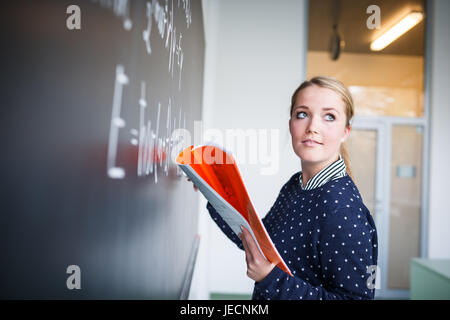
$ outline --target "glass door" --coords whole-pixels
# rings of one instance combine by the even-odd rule
[[[422,205],[422,171],[423,163],[422,159],[423,149],[423,126],[411,124],[393,124],[390,129],[391,150],[390,173],[390,186],[389,215],[388,219],[389,231],[388,263],[387,286],[388,290],[400,292],[410,288],[410,258],[420,256]]]
[[[382,172],[383,163],[382,150],[384,138],[384,131],[381,124],[377,121],[358,121],[355,119],[351,132],[346,142],[349,154],[352,174],[356,185],[361,194],[364,203],[371,213],[376,225],[378,238],[378,262],[376,288],[376,296],[378,296],[378,290],[382,288],[382,280],[385,275],[385,256],[380,254],[386,246],[385,237],[386,228],[383,223],[384,211],[387,202],[383,193],[383,184],[384,184]]]
[[[421,256],[421,222],[423,208],[422,204],[423,134],[424,129],[422,124],[412,123],[402,123],[402,119],[377,119],[356,117],[351,133],[347,141],[352,173],[356,184],[366,205],[371,213],[377,227],[378,241],[378,282],[376,294],[377,298],[409,298],[410,270],[410,258]]]

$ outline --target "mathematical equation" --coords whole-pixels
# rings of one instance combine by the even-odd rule
[[[167,107],[166,134],[162,137],[160,133],[161,119],[161,102],[157,102],[157,115],[152,128],[152,120],[146,120],[146,111],[149,106],[146,95],[147,85],[145,81],[141,81],[141,95],[138,102],[139,112],[139,129],[132,128],[128,131],[131,135],[130,143],[138,148],[137,175],[142,177],[153,173],[155,184],[158,180],[158,166],[163,167],[165,175],[168,175],[172,147],[178,140],[172,138],[171,133],[173,128],[186,128],[186,114],[182,115],[182,109],[180,105],[177,125],[177,117],[172,115],[172,100],[169,96]],[[178,73],[178,90],[181,91],[181,78],[184,54],[181,44],[182,34],[177,32],[174,24],[173,1],[170,10],[168,4],[168,0],[165,1],[165,6],[161,6],[157,0],[146,1],[146,13],[147,23],[146,27],[142,32],[142,39],[145,43],[145,47],[148,54],[152,54],[150,39],[154,19],[158,34],[163,41],[169,56],[168,74],[173,81],[174,65]],[[115,73],[114,89],[107,155],[107,174],[110,179],[124,179],[126,175],[125,169],[116,165],[119,136],[119,131],[126,127],[126,122],[121,116],[123,89],[131,82],[122,64],[117,64]],[[95,1],[113,11],[115,15],[123,19],[123,26],[125,30],[131,30],[133,24],[130,15],[130,4],[128,0],[116,1],[100,1]],[[191,25],[191,17],[190,0],[178,0],[178,9],[183,9],[187,28]],[[177,166],[177,176],[182,175],[181,171]],[[183,118],[183,126],[181,121]]]

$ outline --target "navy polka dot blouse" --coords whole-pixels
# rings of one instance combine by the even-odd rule
[[[350,176],[346,175],[330,180],[316,188],[306,189],[301,187],[301,172],[296,172],[282,188],[274,204],[262,221],[274,244],[294,276],[290,276],[276,266],[263,280],[255,283],[252,299],[258,300],[289,299],[373,299],[375,295],[373,270],[377,263],[377,233],[374,221],[369,211],[363,203],[360,193]],[[242,242],[216,211],[208,201],[207,208],[212,218],[226,235],[242,250]]]

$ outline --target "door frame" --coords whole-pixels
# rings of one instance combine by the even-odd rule
[[[378,263],[380,275],[380,288],[376,290],[376,298],[408,299],[410,295],[410,290],[406,289],[387,289],[388,272],[390,216],[391,180],[391,169],[392,127],[396,125],[422,126],[423,130],[422,170],[420,224],[419,228],[420,232],[419,253],[420,257],[426,257],[428,244],[428,227],[426,222],[428,221],[428,169],[428,129],[426,117],[420,118],[389,117],[385,116],[373,117],[369,116],[355,116],[351,129],[360,130],[373,130],[377,132],[376,151],[375,202],[373,215],[377,228],[379,252],[378,255]]]

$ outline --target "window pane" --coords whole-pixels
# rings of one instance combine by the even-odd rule
[[[376,154],[377,134],[376,130],[367,130],[353,129],[347,140],[347,144],[350,160],[350,165],[355,184],[360,192],[363,199],[364,203],[374,217],[375,201]]]
[[[422,144],[423,128],[419,126],[394,125],[392,129],[391,186],[391,194],[389,224],[389,255],[388,278],[388,288],[395,289],[409,289],[410,277],[410,259],[413,257],[418,257],[420,252],[420,233],[422,168]]]
[[[422,92],[416,89],[410,88],[378,87],[350,86],[349,89],[353,97],[355,105],[355,113],[359,115],[369,116],[376,115],[390,116],[411,117],[423,117],[423,103]]]
[[[337,61],[330,60],[328,52],[308,51],[308,60],[307,79],[320,74],[335,77],[347,85],[353,96],[355,105],[355,115],[372,116],[422,117],[423,117],[423,56],[383,55],[348,53],[344,52]]]

